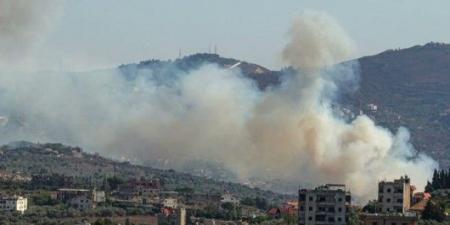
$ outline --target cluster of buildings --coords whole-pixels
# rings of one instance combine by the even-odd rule
[[[378,187],[378,198],[374,205],[375,210],[371,213],[363,213],[359,216],[364,225],[416,225],[418,219],[430,197],[427,193],[414,193],[415,188],[411,185],[409,176],[405,176],[393,181],[380,181]],[[328,184],[314,189],[300,189],[298,197],[298,225],[343,225],[347,224],[352,209],[351,200],[351,193],[346,189],[345,185],[332,184]]]
[[[60,201],[72,207],[80,210],[84,210],[94,208],[100,203],[106,202],[106,195],[104,191],[98,191],[94,189],[91,190],[87,189],[72,189],[64,188],[62,189],[58,189],[56,198]]]
[[[27,198],[26,198],[19,196],[0,196],[0,211],[16,211],[22,213],[22,214],[27,210],[28,204]]]

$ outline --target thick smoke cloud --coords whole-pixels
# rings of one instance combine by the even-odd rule
[[[37,1],[21,0],[0,0],[0,62],[9,64],[18,60],[22,60],[33,48],[37,44],[42,41],[45,35],[58,15],[63,1],[53,0],[41,0]]]
[[[98,151],[105,155],[157,162],[168,167],[181,168],[187,163],[198,160],[219,162],[228,169],[236,173],[243,182],[250,178],[275,179],[303,184],[346,183],[356,196],[366,199],[376,196],[376,182],[381,179],[393,179],[408,173],[419,187],[423,187],[436,164],[432,159],[416,151],[409,142],[409,132],[401,127],[396,134],[376,125],[369,117],[362,115],[350,121],[339,117],[331,103],[339,88],[356,80],[355,63],[333,65],[349,57],[353,50],[353,44],[337,23],[325,15],[316,13],[307,13],[297,19],[289,33],[289,40],[283,52],[283,59],[299,71],[295,76],[287,76],[280,86],[262,92],[248,79],[235,70],[226,70],[210,64],[189,73],[179,72],[175,77],[154,79],[153,71],[142,71],[143,75],[133,80],[127,79],[117,70],[75,74],[46,73],[34,74],[0,74],[0,81],[0,131],[0,141],[5,143],[13,140],[56,141],[82,146],[89,151]]]

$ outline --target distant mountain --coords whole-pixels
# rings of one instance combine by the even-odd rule
[[[395,132],[399,126],[406,126],[411,132],[412,142],[419,151],[426,152],[439,161],[442,167],[450,167],[450,44],[430,43],[404,49],[388,50],[379,54],[356,59],[360,65],[360,87],[356,92],[345,94],[340,100],[343,105],[355,113],[363,112],[373,118],[379,124],[389,128]],[[261,89],[278,85],[281,77],[287,71],[272,71],[258,65],[234,59],[221,57],[216,54],[196,54],[171,61],[152,60],[120,66],[120,70],[129,77],[137,76],[141,70],[149,69],[162,76],[169,76],[176,71],[190,71],[208,63],[213,63],[224,68],[228,68],[234,65],[240,68],[244,75],[254,80]]]

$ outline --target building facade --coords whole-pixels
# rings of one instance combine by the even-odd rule
[[[379,182],[378,189],[379,189],[378,194],[378,201],[380,208],[381,213],[406,213],[411,206],[412,191],[412,187],[410,183],[410,178],[407,176],[405,176],[393,181],[385,181]]]
[[[298,217],[299,225],[345,225],[348,218],[349,208],[351,201],[351,196],[350,192],[346,190],[345,185],[335,184],[326,184],[328,185],[321,186],[314,189],[299,189],[299,210]]]
[[[98,203],[106,202],[106,196],[104,191],[91,190],[85,189],[70,189],[64,188],[58,190],[57,195],[57,199],[75,208],[83,210],[92,208],[96,207]]]
[[[160,188],[160,183],[158,179],[153,179],[147,180],[143,178],[139,179],[132,179],[125,183],[119,186],[118,191],[115,195],[120,199],[134,202],[142,204],[150,204],[159,202]]]
[[[364,225],[417,225],[418,218],[413,214],[364,214],[362,216],[361,214],[361,219]]]
[[[0,211],[18,211],[22,213],[23,214],[27,209],[27,198],[26,198],[19,196],[14,196],[10,197],[0,197]]]

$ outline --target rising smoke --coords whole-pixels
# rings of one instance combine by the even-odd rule
[[[50,28],[56,17],[59,13],[63,0],[41,0],[37,1],[21,0],[0,0],[0,63],[9,64],[21,60],[38,44],[43,40],[46,33]]]
[[[283,59],[300,72],[294,76],[287,76],[281,86],[261,92],[253,82],[235,70],[226,70],[210,64],[188,73],[182,72],[164,82],[156,81],[151,71],[143,71],[144,75],[133,80],[127,79],[117,70],[102,71],[81,74],[53,73],[25,74],[0,74],[0,141],[4,143],[13,140],[54,141],[83,146],[87,151],[98,151],[106,155],[165,162],[168,167],[181,168],[185,163],[197,160],[220,162],[228,169],[236,173],[242,181],[251,178],[288,180],[303,184],[346,183],[356,196],[366,199],[376,196],[376,181],[383,178],[392,179],[408,173],[419,187],[423,187],[436,164],[431,158],[416,152],[409,142],[409,132],[401,127],[396,134],[376,125],[369,117],[361,115],[349,122],[337,115],[330,105],[343,81],[351,83],[358,79],[354,64],[332,66],[350,57],[354,49],[352,42],[334,20],[321,13],[306,13],[296,19],[289,33],[289,40],[283,52]]]

